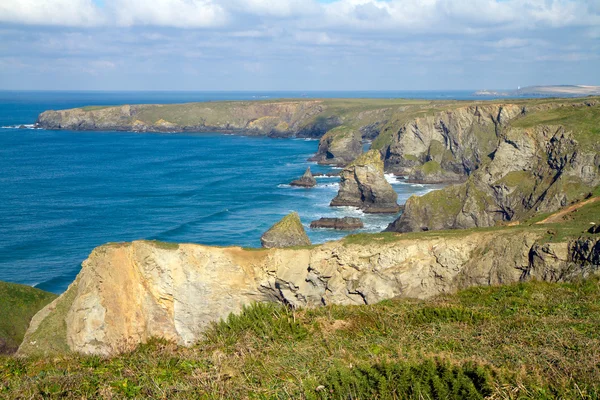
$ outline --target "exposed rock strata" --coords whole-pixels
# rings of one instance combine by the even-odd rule
[[[399,237],[397,241],[356,244],[333,242],[309,249],[276,249],[249,251],[238,248],[216,248],[190,244],[168,245],[146,242],[106,245],[95,249],[84,263],[76,280],[62,296],[35,316],[20,349],[21,354],[53,353],[67,350],[106,355],[124,351],[153,337],[160,337],[189,346],[202,337],[203,330],[212,322],[241,311],[243,306],[256,301],[278,301],[294,306],[313,307],[330,304],[354,305],[369,304],[398,296],[424,298],[476,285],[497,285],[532,279],[560,281],[598,271],[600,260],[600,241],[584,239],[563,243],[537,244],[546,231],[541,228],[530,232],[514,229],[458,235],[428,236],[417,240]]]
[[[306,187],[308,188],[316,186],[317,183],[311,172],[310,168],[309,166],[303,175],[303,176],[298,179],[291,182],[290,185],[293,186]]]
[[[360,218],[347,217],[339,218],[324,218],[311,222],[310,227],[313,228],[324,228],[340,230],[354,230],[363,228],[364,224]]]
[[[340,187],[337,196],[331,201],[331,206],[353,206],[361,209],[368,213],[396,213],[400,210],[397,204],[397,194],[385,178],[384,174],[383,163],[379,152],[375,150],[371,150],[363,154],[346,167],[341,173]]]
[[[326,133],[320,140],[318,150],[315,156],[311,157],[309,161],[316,161],[320,164],[340,166],[344,166],[351,162],[362,153],[362,148],[361,135],[359,131],[342,126],[333,129]]]
[[[295,212],[289,214],[270,228],[269,230],[262,235],[261,240],[262,247],[267,248],[280,248],[298,246],[307,246],[311,245],[310,239],[308,237],[301,222],[299,215]]]
[[[381,150],[385,155],[386,170],[410,176],[418,173],[418,168],[429,162],[434,162],[442,170],[449,174],[449,180],[456,181],[459,177],[468,175],[478,168],[495,149],[498,142],[498,132],[510,121],[525,112],[523,105],[507,104],[503,105],[495,104],[482,104],[452,109],[427,116],[415,118],[399,126],[393,124],[386,129],[393,129],[391,143]]]
[[[494,226],[498,223],[519,220],[539,212],[551,212],[586,197],[600,182],[600,158],[593,147],[589,148],[580,146],[571,133],[558,126],[538,126],[526,129],[514,128],[508,129],[501,135],[500,142],[492,155],[493,159],[474,172],[464,184],[450,186],[439,191],[435,191],[421,197],[412,197],[406,202],[405,211],[387,230],[402,232]]]

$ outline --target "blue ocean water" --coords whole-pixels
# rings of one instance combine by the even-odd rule
[[[361,216],[367,225],[363,231],[378,232],[396,217],[364,215],[352,208],[332,208],[327,205],[337,192],[337,178],[319,178],[318,187],[311,189],[292,188],[288,183],[302,174],[309,164],[315,173],[332,170],[306,161],[317,149],[318,141],[298,139],[274,139],[216,134],[146,134],[119,132],[83,132],[16,129],[17,125],[34,123],[39,113],[45,110],[104,104],[155,103],[287,97],[299,97],[305,94],[292,92],[258,93],[240,92],[198,93],[0,92],[0,253],[0,280],[33,285],[59,294],[73,281],[83,261],[94,247],[110,242],[150,239],[220,245],[260,246],[259,236],[284,215],[293,210],[298,211],[312,241],[318,243],[344,236],[343,232],[307,229],[311,221],[326,216]],[[411,93],[366,92],[312,92],[305,97],[419,97]],[[402,204],[411,194],[421,194],[434,188],[398,182],[390,177]],[[417,92],[424,98],[466,98],[467,93]]]

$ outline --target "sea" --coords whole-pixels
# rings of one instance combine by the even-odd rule
[[[351,207],[332,208],[328,205],[337,192],[340,178],[319,178],[317,187],[310,189],[290,187],[289,182],[301,176],[308,166],[316,173],[333,172],[334,168],[317,165],[306,160],[317,150],[318,141],[301,139],[277,139],[211,133],[162,134],[152,133],[55,131],[32,128],[40,112],[91,105],[106,105],[290,98],[368,98],[485,99],[466,91],[420,92],[66,92],[0,91],[0,280],[25,284],[59,294],[74,280],[84,260],[94,248],[106,243],[144,239],[223,246],[260,247],[260,235],[286,214],[297,210],[313,244],[340,239],[349,232],[309,228],[310,222],[323,217],[357,216],[364,220],[365,228],[355,232],[380,232],[398,215],[366,215]],[[387,175],[402,204],[412,195],[422,195],[440,186],[409,184]]]

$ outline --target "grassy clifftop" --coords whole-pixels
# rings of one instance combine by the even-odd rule
[[[56,295],[37,289],[28,286],[3,282],[0,282],[0,353],[10,353],[16,351],[21,342],[28,327],[31,319],[37,312],[57,297]]]
[[[49,359],[0,358],[0,398],[259,398],[356,399],[379,398],[417,399],[428,398],[459,399],[502,398],[506,399],[597,398],[600,394],[600,369],[597,356],[600,346],[600,281],[595,278],[569,284],[530,283],[499,287],[475,288],[427,301],[389,300],[370,306],[330,306],[312,310],[290,310],[280,306],[259,304],[248,308],[241,314],[213,326],[205,339],[192,348],[185,348],[163,341],[153,341],[130,353],[112,358],[72,355]]]

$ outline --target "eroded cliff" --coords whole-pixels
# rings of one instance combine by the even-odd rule
[[[600,238],[589,234],[571,239],[572,235],[581,235],[583,221],[598,211],[598,201],[591,210],[581,211],[575,216],[582,221],[561,233],[558,241],[548,237],[549,229],[561,229],[561,225],[531,225],[489,230],[403,234],[360,235],[310,248],[292,249],[245,250],[240,248],[219,248],[190,244],[175,245],[141,241],[121,244],[109,244],[95,249],[84,263],[76,280],[65,293],[35,316],[20,349],[21,354],[46,354],[69,351],[107,355],[125,351],[153,337],[160,337],[188,346],[199,339],[207,326],[253,302],[274,301],[297,307],[315,307],[331,304],[355,305],[370,304],[394,297],[424,298],[476,285],[495,285],[531,279],[561,281],[596,273],[600,262]]]

